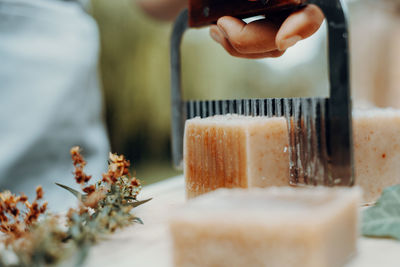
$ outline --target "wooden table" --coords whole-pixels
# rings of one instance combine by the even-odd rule
[[[132,266],[139,267],[172,267],[172,247],[168,229],[168,219],[172,211],[174,210],[185,202],[184,181],[183,176],[179,176],[149,186],[145,186],[139,196],[140,200],[152,197],[154,199],[142,206],[137,208],[136,215],[144,221],[144,225],[136,224],[118,232],[92,249],[87,262],[86,267],[99,267],[103,266],[124,267]],[[345,267],[400,267],[400,241],[385,239],[360,238],[358,246],[359,250],[357,256],[350,262]]]

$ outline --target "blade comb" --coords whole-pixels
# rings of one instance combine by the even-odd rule
[[[300,0],[277,0],[250,2],[243,0],[189,0],[189,10],[184,10],[175,22],[171,40],[171,86],[172,116],[172,144],[173,162],[176,168],[182,168],[183,150],[183,136],[185,120],[197,117],[203,118],[216,115],[235,114],[250,116],[285,117],[287,121],[289,140],[290,184],[295,185],[326,185],[330,186],[339,185],[350,186],[354,184],[352,143],[351,102],[350,96],[347,24],[345,14],[340,0],[312,0],[308,1]],[[247,16],[261,14],[274,14],[283,10],[300,8],[307,4],[317,4],[327,17],[329,49],[330,98],[281,98],[259,99],[217,100],[203,101],[199,100],[183,101],[181,86],[181,62],[180,47],[183,35],[187,28],[206,25],[225,15]]]

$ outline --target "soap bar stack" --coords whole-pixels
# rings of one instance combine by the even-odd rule
[[[184,144],[184,173],[186,180],[186,190],[189,198],[223,187],[231,188],[236,187],[263,187],[288,185],[289,173],[288,136],[285,118],[250,117],[235,115],[223,115],[203,119],[197,118],[186,121]],[[353,117],[353,134],[356,183],[364,190],[364,201],[369,202],[375,201],[385,187],[400,183],[400,120],[400,111],[391,109],[376,109],[365,111],[355,111]]]
[[[173,215],[170,225],[174,247],[174,256],[175,266],[196,267],[218,266],[223,267],[245,266],[292,267],[341,267],[355,253],[357,236],[357,217],[360,198],[360,192],[358,188],[326,188],[322,187],[308,188],[271,187],[266,189],[257,188],[249,189],[220,189],[190,200],[186,204],[178,213]]]

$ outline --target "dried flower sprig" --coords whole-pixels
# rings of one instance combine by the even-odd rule
[[[71,148],[71,155],[75,169],[74,173],[76,181],[81,185],[82,193],[65,185],[57,184],[75,195],[80,201],[81,204],[78,210],[70,210],[67,215],[70,237],[83,246],[89,244],[96,242],[105,234],[114,232],[116,229],[124,227],[134,222],[142,223],[142,221],[131,213],[132,209],[145,203],[150,200],[138,201],[137,196],[141,189],[140,181],[131,175],[129,171],[130,163],[122,155],[120,156],[110,153],[108,171],[102,175],[102,180],[94,184],[88,184],[89,179],[82,179],[82,177],[90,177],[85,173],[83,168],[86,163],[83,158],[78,147]]]
[[[7,262],[0,258],[0,266],[8,266],[6,267],[15,266],[21,267],[48,266],[54,266],[74,255],[75,251],[77,251],[77,246],[72,242],[65,242],[67,235],[64,228],[60,227],[60,220],[57,216],[51,215],[46,215],[43,219],[31,226],[29,231],[28,231],[20,238],[11,243],[7,252],[12,252],[17,260],[14,262]]]
[[[40,205],[39,200],[43,199],[43,190],[39,185],[36,189],[36,199],[30,204],[26,195],[16,196],[9,191],[5,191],[0,194],[0,231],[4,233],[4,243],[7,245],[17,239],[23,237],[25,233],[29,231],[29,227],[36,223],[40,215],[44,214],[47,208],[47,201]]]
[[[44,214],[48,203],[38,204],[43,197],[43,191],[41,187],[36,188],[36,198],[31,205],[25,195],[16,196],[7,191],[0,194],[0,231],[5,234],[3,242],[13,253],[18,258],[17,263],[10,264],[3,260],[2,253],[0,253],[0,266],[52,266],[60,262],[73,252],[77,252],[77,266],[82,264],[87,255],[89,247],[101,239],[106,235],[113,232],[117,229],[127,226],[133,223],[143,223],[140,219],[132,214],[132,209],[149,201],[150,199],[138,201],[137,196],[141,189],[140,181],[131,175],[129,171],[130,163],[124,157],[110,153],[108,171],[102,175],[102,180],[94,184],[88,184],[92,177],[83,171],[86,164],[79,147],[73,147],[70,152],[75,169],[73,173],[76,182],[80,185],[82,193],[64,185],[56,184],[75,195],[80,200],[77,209],[70,209],[66,216],[66,229],[59,229],[59,219],[56,215]],[[44,215],[44,219],[39,221],[40,215]]]
[[[0,266],[17,266],[21,267],[36,266],[48,266],[58,262],[66,255],[68,250],[63,241],[66,236],[65,230],[60,229],[60,224],[57,216],[45,213],[47,208],[47,202],[40,203],[43,198],[44,193],[42,187],[36,187],[36,199],[30,204],[26,195],[22,194],[19,196],[15,195],[8,191],[0,192],[0,230],[3,234],[0,240],[3,245],[0,255]],[[16,260],[10,262],[3,259],[3,255],[9,255],[13,255]],[[64,254],[59,252],[64,250]]]
[[[85,174],[83,169],[86,165],[86,162],[80,152],[80,148],[76,146],[77,147],[73,147],[70,151],[71,156],[75,169],[74,173],[75,179],[78,184],[83,184],[88,182],[91,178],[91,176]]]

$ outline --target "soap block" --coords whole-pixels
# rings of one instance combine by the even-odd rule
[[[392,109],[373,109],[371,110],[358,110],[353,113],[353,131],[354,159],[356,179],[356,184],[363,188],[365,202],[375,202],[381,194],[384,188],[400,183],[400,110]]]
[[[227,267],[243,266],[294,267],[342,267],[346,262],[356,251],[358,232],[358,208],[360,200],[360,190],[356,188],[328,188],[324,187],[308,188],[270,187],[271,188],[233,189],[219,189],[190,200],[170,219],[170,227],[173,244],[174,263],[176,267],[206,267],[210,266]]]
[[[287,147],[288,143],[286,122],[285,118],[250,117],[235,115],[214,116],[206,119],[195,118],[187,121],[185,127],[184,150],[184,174],[186,181],[186,191],[189,198],[223,187],[230,188],[239,187],[244,188],[251,187],[284,186],[288,184],[288,175],[289,171]]]
[[[204,119],[196,118],[186,121],[184,144],[184,173],[186,181],[186,191],[189,198],[223,187],[231,188],[236,187],[246,188],[253,187],[286,186],[289,182],[288,135],[285,118],[273,118],[232,115],[220,115]],[[373,109],[371,110],[358,110],[353,113],[353,132],[355,175],[356,183],[363,189],[365,202],[375,202],[385,187],[400,183],[400,119],[400,110],[390,109]]]

